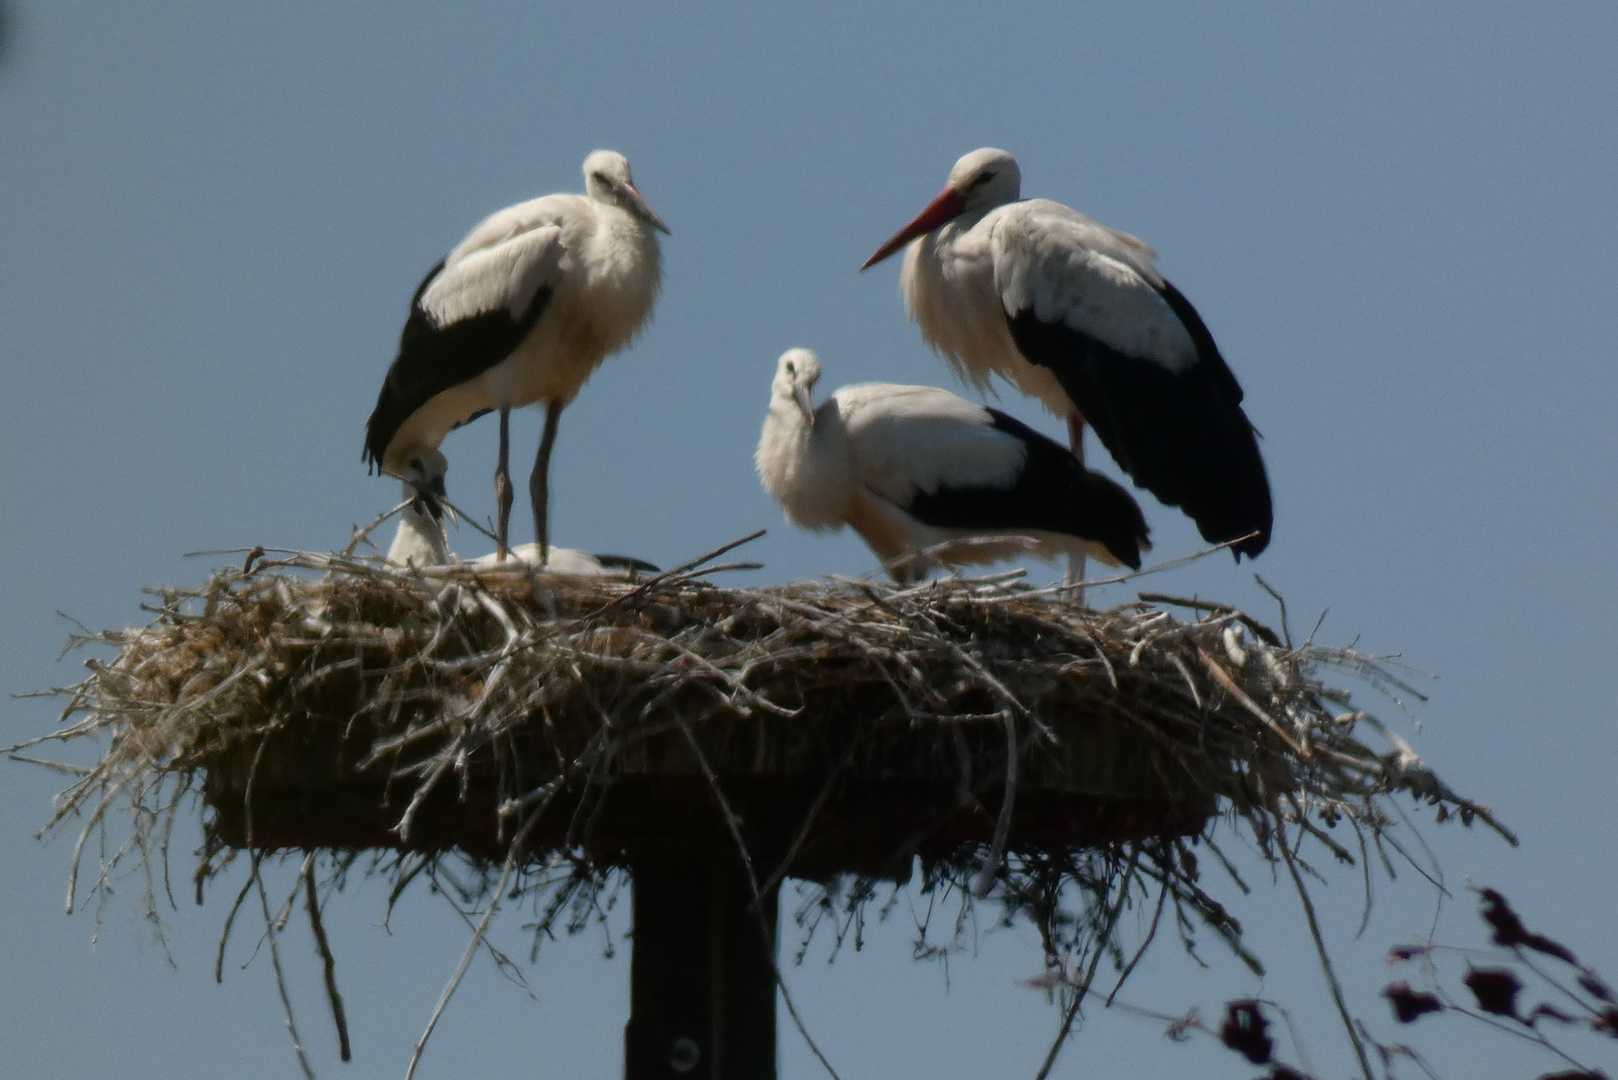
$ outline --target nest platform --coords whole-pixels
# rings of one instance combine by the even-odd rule
[[[1386,665],[1350,650],[1291,643],[1251,617],[1220,605],[1157,596],[1098,612],[1005,576],[904,587],[849,581],[752,589],[718,588],[694,568],[635,583],[450,568],[404,573],[351,557],[255,551],[243,568],[217,572],[198,590],[158,590],[150,625],[83,637],[117,650],[67,693],[69,727],[49,737],[111,736],[104,755],[60,799],[57,820],[82,814],[87,838],[120,796],[135,807],[136,835],[110,858],[152,854],[187,798],[200,792],[207,841],[198,889],[221,851],[395,851],[429,859],[448,852],[503,869],[490,912],[516,867],[571,862],[577,880],[627,866],[635,883],[636,942],[626,1076],[773,1076],[777,889],[784,877],[904,881],[922,866],[925,889],[945,879],[1035,917],[1052,958],[1065,963],[1081,935],[1099,958],[1130,892],[1149,880],[1239,948],[1239,926],[1201,887],[1191,851],[1222,814],[1246,823],[1261,850],[1280,861],[1288,829],[1352,861],[1330,830],[1342,822],[1375,842],[1392,820],[1383,802],[1401,791],[1469,820],[1488,811],[1454,794],[1396,737],[1320,676],[1341,669],[1381,687],[1403,686]],[[1059,910],[1077,892],[1088,906],[1080,919]]]

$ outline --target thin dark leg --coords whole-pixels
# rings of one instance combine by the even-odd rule
[[[1084,441],[1085,421],[1079,413],[1074,412],[1069,415],[1067,420],[1070,439],[1070,449],[1082,467],[1084,461]],[[1084,555],[1073,555],[1069,557],[1066,581],[1067,585],[1076,585],[1084,580],[1086,561]],[[1072,594],[1072,598],[1079,602],[1083,602],[1083,591],[1076,589]]]
[[[563,405],[557,401],[547,404],[546,420],[529,486],[534,518],[536,537],[539,548],[539,565],[544,566],[548,559],[548,466],[557,432],[559,418]]]
[[[509,474],[509,422],[510,406],[502,406],[499,410],[499,444],[497,468],[494,479],[497,504],[497,561],[505,561],[509,548],[509,519],[514,497],[514,493]]]

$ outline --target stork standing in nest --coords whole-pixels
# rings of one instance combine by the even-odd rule
[[[1007,415],[934,387],[870,383],[842,387],[816,409],[810,394],[821,373],[817,357],[807,349],[792,349],[781,355],[755,461],[765,489],[780,502],[789,521],[816,531],[853,527],[901,583],[918,579],[932,570],[934,562],[949,565],[992,562],[1029,551],[1043,559],[1088,555],[1106,564],[1139,567],[1141,552],[1149,549],[1147,526],[1134,499],[1111,479],[1087,470],[1067,449]]]
[[[944,191],[866,261],[863,271],[909,244],[899,281],[908,313],[923,335],[980,392],[988,390],[990,373],[997,373],[1068,421],[1072,451],[1082,461],[1082,436],[1087,421],[1127,475],[1167,505],[1181,507],[1210,543],[1230,543],[1235,556],[1257,556],[1269,543],[1272,523],[1271,491],[1253,428],[1241,407],[1243,393],[1197,311],[1154,267],[1155,252],[1143,242],[1048,199],[1021,200],[1019,165],[1006,151],[988,148],[968,153],[953,166]]]
[[[635,188],[627,160],[615,151],[597,150],[584,161],[586,195],[553,194],[508,207],[486,218],[422,281],[412,301],[397,355],[386,376],[366,430],[365,458],[384,473],[404,477],[412,459],[437,448],[448,431],[489,411],[499,412],[499,449],[496,482],[498,557],[505,558],[513,493],[509,472],[509,411],[534,403],[546,404],[545,425],[529,486],[541,562],[548,546],[548,468],[560,413],[606,356],[626,346],[649,319],[660,284],[660,253],[655,231],[670,231]]]

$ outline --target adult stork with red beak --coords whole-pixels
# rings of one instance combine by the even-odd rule
[[[1192,518],[1207,541],[1230,544],[1234,555],[1256,556],[1268,545],[1272,524],[1271,494],[1253,428],[1241,407],[1243,393],[1194,307],[1153,267],[1154,252],[1147,244],[1048,199],[1021,200],[1019,167],[1009,152],[985,147],[958,160],[942,193],[866,261],[863,271],[908,245],[901,274],[901,290],[910,318],[963,379],[985,392],[995,372],[1069,422],[1072,450],[1082,458],[1082,433],[1087,422],[1133,481]]]

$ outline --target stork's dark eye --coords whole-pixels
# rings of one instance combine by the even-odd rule
[[[795,368],[793,363],[789,361],[785,365],[785,372],[790,377],[795,377]]]
[[[425,468],[423,460],[418,457],[411,459],[410,464],[414,469],[421,472],[425,472]]]
[[[969,189],[974,189],[982,186],[994,177],[994,172],[983,172],[969,184]]]

